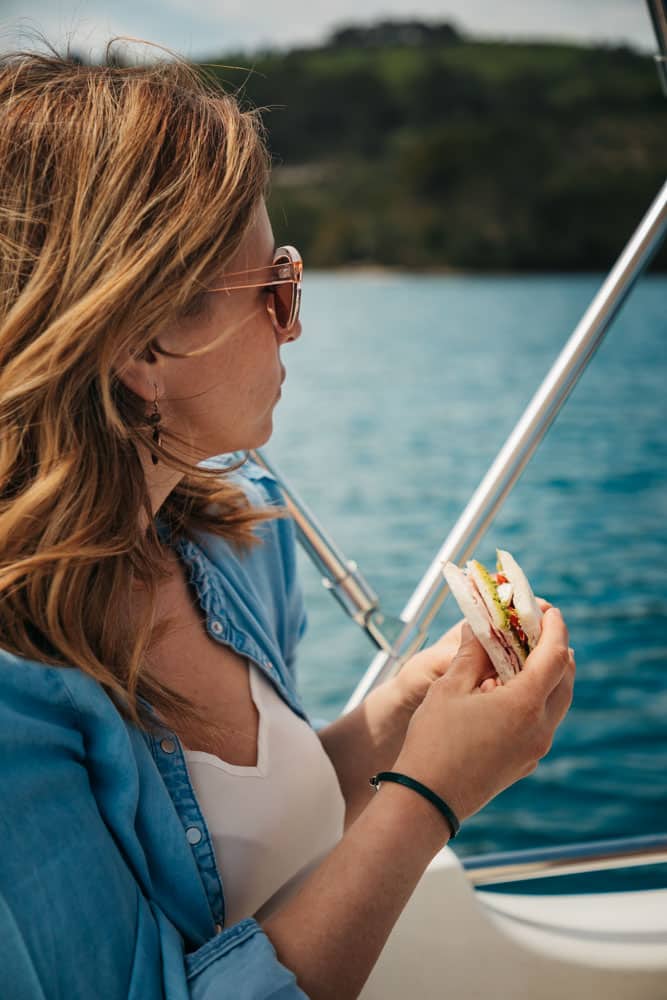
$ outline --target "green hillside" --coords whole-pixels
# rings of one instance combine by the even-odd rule
[[[206,68],[262,109],[275,165],[271,207],[277,237],[299,245],[309,266],[326,267],[355,264],[375,264],[406,267],[511,270],[583,270],[608,268],[667,176],[667,99],[662,95],[652,58],[625,48],[591,48],[561,44],[505,44],[463,39],[449,25],[390,24],[340,30],[324,47],[255,56],[227,55]],[[667,267],[665,249],[654,266]],[[248,67],[237,71],[220,64]]]

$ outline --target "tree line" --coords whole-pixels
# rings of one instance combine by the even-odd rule
[[[237,53],[206,61],[205,71],[240,93],[242,100],[261,109],[275,168],[270,203],[277,235],[300,245],[310,267],[364,264],[405,267],[495,270],[597,270],[609,267],[667,176],[667,100],[662,94],[651,57],[623,47],[485,42],[464,37],[452,25],[386,21],[372,26],[339,28],[323,46],[247,55]],[[653,266],[667,269],[667,253],[663,250]]]

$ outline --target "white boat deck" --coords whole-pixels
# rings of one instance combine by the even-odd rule
[[[474,890],[454,852],[446,847],[431,862],[390,936],[383,951],[360,996],[364,1000],[522,1000],[667,1000],[667,889],[582,895],[534,896]]]

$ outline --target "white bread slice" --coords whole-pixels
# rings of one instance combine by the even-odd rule
[[[498,564],[502,573],[513,586],[513,604],[517,611],[531,650],[537,645],[541,632],[541,625],[543,614],[536,600],[527,578],[521,568],[509,552],[497,549]]]
[[[484,566],[476,560],[471,560],[466,563],[466,575],[473,584],[486,607],[502,644],[510,648],[510,658],[515,662],[515,672],[519,671],[525,663],[527,656],[520,642],[511,629],[508,615],[497,593],[497,585]]]
[[[502,682],[505,683],[515,675],[516,669],[509,652],[503,645],[487,609],[467,575],[452,562],[448,562],[443,567],[443,574],[458,605],[476,637],[483,647]]]

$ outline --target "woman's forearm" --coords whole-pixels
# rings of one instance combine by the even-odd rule
[[[327,754],[333,763],[346,804],[345,830],[351,825],[370,801],[374,791],[368,779],[379,770],[388,769],[396,759],[402,746],[411,713],[402,705],[397,687],[393,679],[381,684],[356,708],[320,730],[318,735]]]
[[[399,785],[386,783],[346,832],[336,847],[308,877],[299,890],[284,906],[261,923],[272,942],[281,962],[293,971],[301,988],[313,1000],[356,1000],[378,958],[390,932],[429,862],[448,839],[449,833],[446,822],[433,806],[415,792]]]

